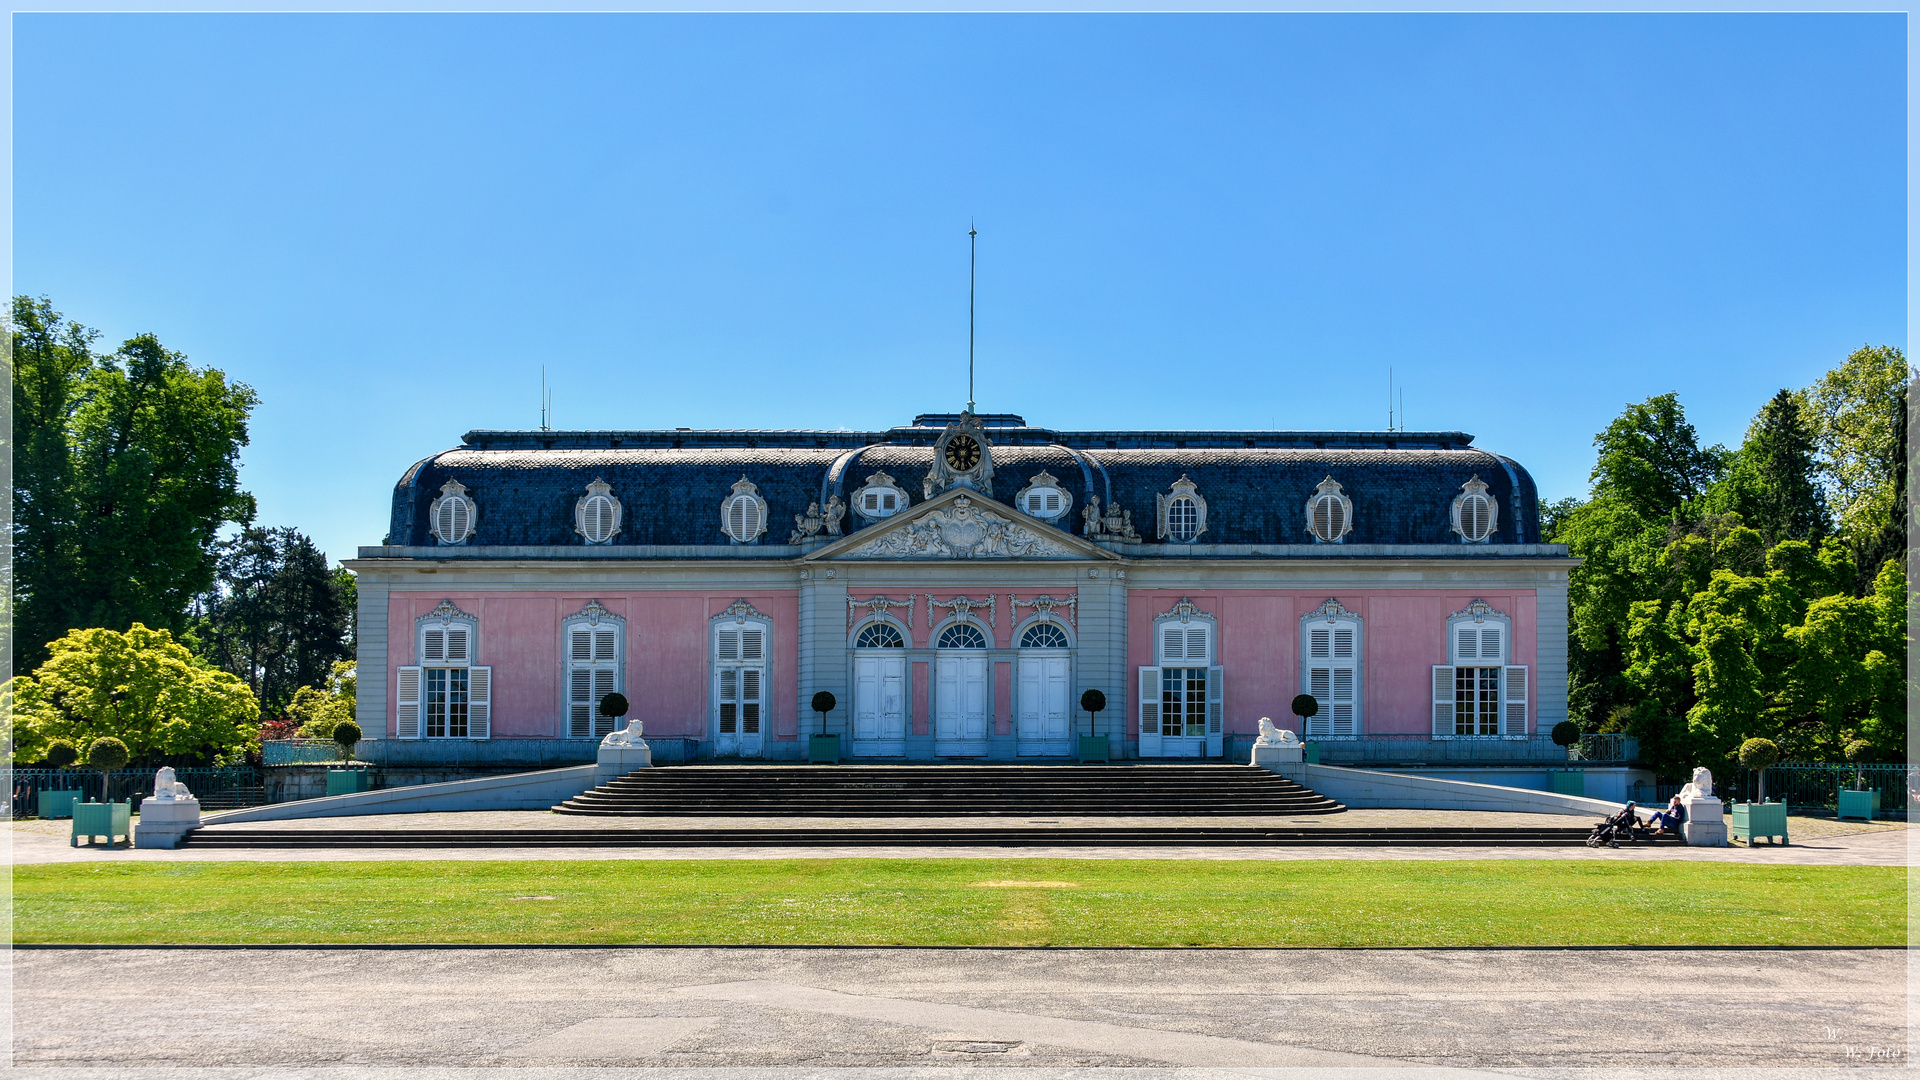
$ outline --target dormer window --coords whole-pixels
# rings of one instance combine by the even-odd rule
[[[596,545],[609,543],[620,527],[622,508],[620,502],[612,496],[610,486],[602,480],[597,479],[587,486],[587,494],[576,502],[574,514],[577,532],[584,537],[587,543]]]
[[[721,529],[735,543],[754,543],[767,529],[767,502],[757,494],[757,487],[743,476],[733,487],[732,492],[721,504]]]
[[[1031,478],[1030,485],[1019,493],[1015,499],[1016,507],[1030,516],[1043,521],[1052,521],[1064,518],[1072,504],[1072,495],[1061,487],[1058,480],[1045,471]]]
[[[1468,543],[1483,543],[1489,540],[1497,528],[1498,503],[1488,492],[1488,485],[1476,475],[1462,485],[1461,493],[1454,498],[1451,509],[1452,530]]]
[[[443,545],[461,545],[474,534],[477,523],[477,516],[473,502],[468,496],[466,487],[455,480],[449,480],[443,485],[441,494],[429,507],[430,532]]]
[[[1308,531],[1321,543],[1339,543],[1352,530],[1352,502],[1343,492],[1342,486],[1329,475],[1316,487],[1316,491],[1306,504],[1306,523]]]
[[[905,491],[899,487],[886,472],[877,472],[867,477],[864,485],[854,491],[851,502],[856,512],[866,519],[876,521],[890,517],[907,507],[908,499]]]
[[[1156,495],[1158,514],[1157,537],[1176,543],[1191,543],[1207,529],[1207,503],[1199,494],[1196,485],[1184,473],[1170,487],[1170,494]]]

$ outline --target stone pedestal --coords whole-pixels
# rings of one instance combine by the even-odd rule
[[[190,796],[167,799],[150,798],[143,800],[135,829],[135,846],[141,848],[175,848],[186,834],[201,825],[201,809],[197,798]]]
[[[603,739],[598,749],[595,779],[596,786],[605,784],[631,771],[652,766],[651,750],[642,736],[642,723],[636,720],[629,723],[628,727],[610,734]]]
[[[1305,757],[1303,744],[1297,742],[1265,745],[1256,742],[1252,749],[1251,765],[1268,769],[1297,782],[1304,782]]]
[[[1723,847],[1729,844],[1722,800],[1710,795],[1705,796],[1688,793],[1683,795],[1682,803],[1687,816],[1681,827],[1682,835],[1688,845]]]

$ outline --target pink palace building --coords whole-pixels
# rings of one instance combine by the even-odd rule
[[[359,575],[359,719],[381,761],[512,768],[589,761],[614,723],[597,706],[611,692],[624,695],[661,761],[724,758],[805,761],[811,733],[836,733],[851,759],[1032,761],[1070,758],[1082,734],[1104,736],[1113,758],[1245,760],[1262,716],[1301,732],[1326,762],[1515,764],[1567,759],[1546,735],[1566,711],[1567,548],[1540,542],[1536,489],[1525,469],[1458,432],[1054,431],[1009,414],[922,414],[912,424],[876,432],[805,430],[479,431],[405,471],[394,491],[390,535],[348,564]],[[1289,707],[1299,693],[1316,698],[1317,714],[1303,723]],[[1101,690],[1107,708],[1091,715],[1079,706],[1085,690]],[[811,708],[821,690],[833,695],[831,712]]]

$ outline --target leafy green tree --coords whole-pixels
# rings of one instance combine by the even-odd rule
[[[291,528],[249,528],[221,546],[216,590],[200,602],[202,615],[193,621],[193,630],[203,656],[245,681],[269,711],[278,712],[292,701],[298,689],[322,687],[333,665],[354,655],[350,638],[351,574],[329,571],[326,558],[309,539]]]
[[[331,740],[337,726],[353,719],[355,712],[356,682],[356,664],[349,661],[335,662],[325,689],[307,686],[299,688],[285,713],[297,726],[295,735],[300,738]]]
[[[30,676],[18,676],[8,683],[16,730],[16,755],[25,756],[59,738],[83,746],[105,736],[122,740],[136,760],[211,758],[244,746],[252,739],[259,706],[251,691],[233,675],[213,668],[174,640],[170,633],[136,624],[124,633],[102,628],[77,630],[50,644],[51,657]]]
[[[1873,575],[1887,559],[1903,557],[1906,549],[1907,458],[1905,414],[1909,387],[1915,373],[1900,349],[1888,346],[1863,346],[1808,389],[1808,424],[1819,450],[1819,470],[1835,514],[1838,531],[1854,551],[1856,564],[1863,574]],[[1871,587],[1870,581],[1856,582],[1855,593],[1863,593]]]
[[[129,339],[109,356],[93,353],[94,331],[66,321],[45,299],[16,297],[12,309],[16,455],[13,540],[17,550],[15,670],[33,666],[48,655],[48,643],[74,628],[147,626],[182,630],[190,601],[213,584],[218,529],[252,520],[255,503],[239,486],[238,456],[256,398],[252,390],[212,369],[196,369],[148,333]]]
[[[1724,469],[1728,455],[1723,447],[1700,448],[1695,428],[1687,420],[1675,394],[1668,393],[1629,407],[1594,440],[1599,456],[1591,478],[1595,501],[1611,499],[1644,521],[1666,519],[1706,491]]]

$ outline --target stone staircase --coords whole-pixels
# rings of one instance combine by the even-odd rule
[[[1261,767],[1208,764],[1147,764],[1102,766],[941,765],[745,766],[715,765],[637,770],[554,807],[558,814],[598,816],[802,816],[812,817],[1101,816],[1293,816],[1338,813],[1344,806]]]

